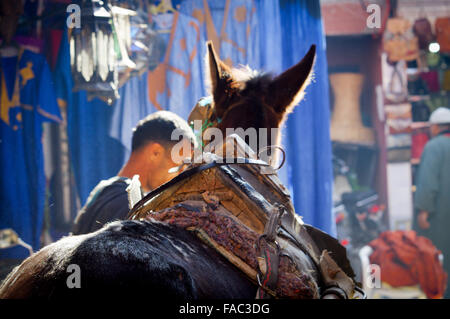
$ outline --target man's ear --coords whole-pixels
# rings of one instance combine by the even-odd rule
[[[144,154],[146,161],[148,161],[151,166],[156,167],[160,165],[166,155],[166,151],[164,147],[159,143],[155,142],[151,142],[146,146],[145,150],[145,154]]]
[[[268,104],[272,106],[275,112],[282,114],[288,112],[294,106],[299,103],[303,97],[306,86],[310,83],[313,71],[313,67],[316,55],[316,46],[312,45],[309,50],[301,61],[275,78],[270,85],[268,90],[269,94],[266,98]]]

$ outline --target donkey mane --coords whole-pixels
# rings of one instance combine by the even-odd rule
[[[256,95],[259,95],[266,92],[270,84],[273,80],[274,76],[272,73],[265,73],[260,72],[249,75],[248,79],[245,81],[245,85],[242,91],[245,92],[251,92]]]

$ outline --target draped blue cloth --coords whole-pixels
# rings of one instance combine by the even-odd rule
[[[101,180],[115,175],[124,163],[125,148],[120,141],[110,136],[109,131],[113,117],[113,107],[98,99],[88,101],[86,92],[72,92],[73,83],[71,76],[69,46],[66,32],[64,32],[57,63],[53,76],[59,105],[67,108],[67,123],[70,157],[70,165],[75,177],[81,205],[83,205],[93,187]],[[137,95],[138,100],[144,100]],[[135,83],[130,82],[130,87]]]
[[[288,160],[280,172],[280,177],[290,190],[297,213],[303,217],[304,221],[331,234],[336,235],[334,220],[332,216],[332,184],[331,145],[329,133],[329,106],[327,65],[325,53],[325,41],[321,18],[319,1],[298,0],[294,1],[253,0],[230,0],[226,15],[226,0],[194,0],[181,2],[172,47],[164,61],[169,68],[165,73],[164,91],[156,93],[156,102],[162,108],[173,111],[185,118],[200,97],[207,95],[203,62],[206,51],[205,40],[211,36],[211,27],[206,18],[211,18],[220,43],[219,53],[222,60],[238,64],[248,64],[251,68],[259,69],[277,74],[300,61],[312,43],[317,45],[317,58],[314,70],[314,80],[306,90],[305,98],[289,117],[283,131],[283,142]],[[101,179],[114,176],[129,154],[131,141],[131,131],[139,119],[156,110],[157,106],[149,98],[149,93],[154,88],[145,75],[129,80],[120,91],[121,99],[111,106],[97,100],[88,103],[82,93],[77,93],[73,108],[69,113],[69,136],[73,166],[76,174],[81,202],[85,201],[90,191]]]
[[[42,140],[42,126],[44,122],[60,122],[60,115],[56,100],[50,69],[44,56],[24,49],[23,54],[16,57],[0,57],[0,107],[1,111],[0,128],[0,229],[11,228],[27,243],[35,250],[40,249],[40,239],[44,218],[45,190],[46,182],[44,172],[44,162]],[[0,250],[0,259],[7,258],[25,258],[30,254],[21,245],[12,248]]]
[[[88,102],[85,92],[78,92],[73,105],[68,110],[67,118],[68,124],[68,133],[71,163],[77,182],[80,204],[84,204],[90,192],[93,188],[100,180],[109,178],[117,174],[124,162],[124,147],[121,142],[109,136],[109,130],[113,113],[113,108],[97,98]]]
[[[303,216],[304,221],[327,232],[331,235],[336,236],[336,227],[332,211],[332,162],[331,145],[329,129],[330,123],[329,94],[325,39],[321,18],[319,1],[303,1],[281,0],[280,7],[283,70],[300,61],[312,43],[317,45],[317,56],[314,71],[314,81],[307,87],[305,97],[289,116],[284,135],[286,139],[285,146],[288,159],[287,165],[289,170],[287,183],[290,187],[297,213]]]

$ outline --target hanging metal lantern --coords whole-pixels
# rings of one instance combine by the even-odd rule
[[[83,90],[88,91],[88,96],[93,97],[97,96],[108,101],[110,103],[119,97],[118,90],[118,75],[116,65],[117,59],[112,22],[112,15],[107,9],[107,5],[106,1],[96,0],[81,0],[81,28],[73,28],[70,38],[70,50],[72,74],[74,81],[74,91]]]
[[[131,51],[131,36],[130,17],[137,15],[136,11],[114,5],[111,9],[113,21],[113,26],[120,52],[117,66],[120,74],[121,70],[122,71],[132,70],[136,68],[136,64],[130,59],[129,54]]]
[[[130,19],[131,31],[131,51],[130,58],[136,64],[136,68],[131,75],[139,75],[143,73],[147,70],[154,70],[162,60],[166,49],[166,45],[163,38],[155,29],[154,23],[149,23],[147,8],[143,6],[136,9],[137,14]]]

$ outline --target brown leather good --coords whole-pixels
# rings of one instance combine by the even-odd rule
[[[419,48],[423,50],[428,50],[428,47],[430,43],[434,40],[434,36],[432,32],[431,24],[427,18],[421,18],[417,20],[416,20],[413,26],[413,31],[416,36],[417,36],[419,43]]]
[[[450,52],[450,17],[446,17],[442,18],[437,18],[435,22],[435,26],[437,42],[439,43],[441,52],[448,53]]]
[[[383,46],[388,55],[388,60],[392,62],[402,61],[400,60],[411,61],[417,59],[419,55],[419,49],[418,38],[411,32],[411,25],[408,20],[401,18],[390,18],[387,22],[386,30],[384,35]]]

